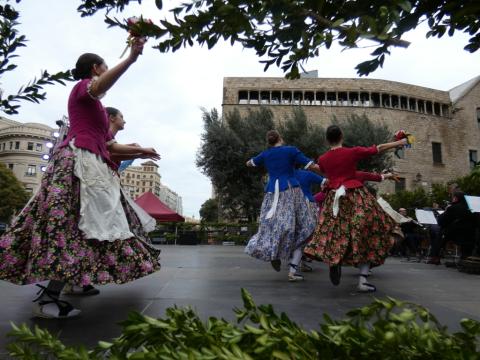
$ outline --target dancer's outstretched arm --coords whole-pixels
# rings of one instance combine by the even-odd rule
[[[384,152],[384,151],[402,146],[404,146],[408,144],[408,140],[406,138],[394,142],[386,143],[378,145],[377,146],[378,153]]]
[[[136,146],[119,144],[114,142],[113,144],[109,145],[108,149],[112,154],[119,155],[126,155],[141,154],[146,156],[149,158],[159,160],[160,156],[155,149],[151,148],[145,148]]]
[[[136,60],[143,50],[143,47],[146,41],[144,38],[134,38],[130,53],[128,57],[124,60],[112,68],[106,71],[95,79],[92,83],[89,91],[91,96],[97,97],[103,94],[111,88],[115,83]]]

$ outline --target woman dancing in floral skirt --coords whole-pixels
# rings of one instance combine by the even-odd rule
[[[120,192],[120,182],[114,171],[115,165],[110,159],[108,151],[126,154],[133,152],[131,147],[115,144],[106,147],[109,140],[107,115],[100,99],[136,60],[143,50],[144,39],[135,38],[129,56],[113,68],[108,69],[103,59],[95,54],[87,53],[80,56],[72,73],[79,81],[71,91],[68,103],[70,129],[66,139],[53,155],[42,180],[40,189],[15,220],[12,228],[0,238],[0,279],[21,285],[50,280],[48,286],[42,288],[35,302],[34,312],[36,316],[48,318],[64,318],[78,315],[80,311],[64,300],[60,300],[60,293],[66,283],[86,288],[92,284],[123,283],[137,279],[159,270],[158,260],[160,251],[153,248],[145,240],[145,234],[137,216]],[[148,148],[134,149],[154,159],[160,158],[154,149]]]
[[[370,266],[383,264],[393,243],[394,220],[384,212],[376,200],[356,177],[356,165],[358,161],[390,149],[406,145],[407,139],[375,146],[346,148],[342,146],[343,136],[341,129],[336,124],[327,128],[326,137],[331,149],[321,156],[317,162],[321,171],[328,179],[327,187],[328,191],[318,223],[312,239],[305,248],[305,254],[327,263],[330,267],[330,281],[337,286],[340,282],[342,264],[356,265],[359,269],[359,277],[358,290],[362,292],[372,292],[376,290],[375,286],[367,282]]]

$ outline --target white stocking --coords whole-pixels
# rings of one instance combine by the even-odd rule
[[[302,249],[299,248],[294,251],[290,260],[290,268],[289,272],[291,273],[295,273],[297,268],[300,263],[303,253]]]

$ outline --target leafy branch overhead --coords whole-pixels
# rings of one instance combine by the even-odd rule
[[[27,41],[25,36],[18,34],[16,28],[19,24],[18,22],[19,14],[14,8],[7,4],[5,5],[0,5],[0,77],[5,75],[8,72],[16,69],[18,66],[11,61],[18,56],[15,52],[21,47],[25,47]],[[0,88],[0,110],[8,114],[17,114],[20,106],[18,103],[23,100],[38,103],[46,98],[46,94],[43,90],[43,86],[58,83],[65,85],[65,81],[69,81],[73,80],[69,71],[55,73],[51,74],[47,71],[42,71],[39,78],[35,78],[27,84],[20,87],[16,94],[6,95]]]
[[[480,2],[473,0],[455,2],[440,0],[423,1],[387,0],[380,1],[294,0],[192,0],[170,10],[174,16],[172,21],[161,20],[158,26],[145,26],[146,34],[161,39],[156,46],[161,52],[176,51],[182,47],[198,44],[212,48],[222,39],[233,43],[240,43],[246,48],[253,49],[260,58],[265,70],[274,65],[280,67],[290,79],[299,77],[299,67],[310,58],[319,57],[321,49],[328,49],[335,43],[346,49],[350,49],[373,44],[374,49],[371,54],[371,58],[357,65],[356,69],[359,75],[367,75],[383,65],[386,55],[390,54],[391,47],[408,47],[409,43],[402,39],[403,35],[425,21],[428,25],[427,37],[441,37],[446,34],[452,36],[457,30],[469,34],[470,38],[465,50],[475,52],[480,48]],[[106,10],[107,14],[112,10],[122,12],[131,0],[85,0],[78,9],[83,16],[93,15],[100,10]],[[107,16],[108,25],[125,27],[125,22]],[[157,8],[162,9],[162,1],[156,0]]]

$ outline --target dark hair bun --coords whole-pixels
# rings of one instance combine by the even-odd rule
[[[71,70],[70,71],[72,76],[75,80],[79,80],[81,79],[78,74],[78,72],[75,68]]]
[[[267,132],[266,139],[269,146],[272,146],[276,144],[280,139],[280,134],[275,130],[271,130]]]
[[[327,141],[331,144],[335,144],[339,143],[343,136],[343,135],[342,131],[338,125],[331,125],[327,128],[326,133],[326,137]]]
[[[77,80],[89,78],[91,77],[91,73],[94,65],[100,65],[105,62],[101,57],[96,54],[90,53],[83,53],[78,59],[76,63],[75,68],[71,71],[74,78]]]

